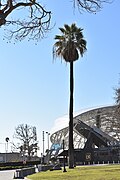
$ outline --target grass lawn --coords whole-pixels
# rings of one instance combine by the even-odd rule
[[[51,171],[41,172],[28,176],[29,179],[34,180],[120,180],[120,165],[102,165],[100,166],[80,166],[73,169],[70,169],[66,168],[67,170],[67,172],[62,172],[61,170],[57,170]]]

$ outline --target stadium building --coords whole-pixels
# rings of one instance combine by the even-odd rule
[[[94,108],[89,109],[85,110],[79,112],[74,115],[73,124],[73,129],[74,149],[75,161],[77,164],[81,164],[86,163],[84,164],[93,163],[103,163],[114,162],[119,163],[120,159],[120,124],[119,119],[116,114],[117,106],[113,105],[115,106],[110,106]],[[69,136],[68,129],[69,120],[68,116],[63,116],[65,117],[59,118],[57,119],[52,130],[50,138],[52,144],[51,148],[49,152],[49,157],[55,157],[59,158],[65,155],[67,160],[68,154],[68,134]],[[64,141],[64,146],[65,150],[63,152],[63,139]]]

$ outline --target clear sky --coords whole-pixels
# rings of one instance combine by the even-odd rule
[[[68,113],[69,105],[69,65],[63,62],[59,59],[53,62],[52,52],[53,44],[55,43],[54,39],[55,35],[60,33],[59,28],[66,24],[70,25],[75,22],[77,26],[83,28],[83,32],[84,36],[87,41],[87,51],[84,56],[74,63],[74,75],[75,79],[74,100],[74,111],[103,105],[104,106],[114,104],[114,88],[118,87],[120,68],[120,1],[116,0],[111,4],[104,4],[102,10],[96,14],[91,14],[84,12],[80,14],[77,9],[73,9],[73,5],[71,1],[68,0],[64,1],[53,1],[47,0],[43,2],[47,9],[52,11],[52,26],[55,22],[55,27],[46,36],[46,38],[42,39],[36,46],[34,41],[27,42],[27,39],[21,42],[15,43],[7,43],[3,38],[3,28],[0,28],[0,54],[1,52],[0,61],[0,153],[4,148],[5,138],[9,137],[12,142],[15,128],[20,124],[24,123],[29,125],[36,126],[40,149],[42,150],[42,131],[50,131],[53,126],[56,119]],[[47,135],[45,135],[45,141],[47,141]]]

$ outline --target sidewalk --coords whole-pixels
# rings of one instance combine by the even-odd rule
[[[5,171],[0,171],[0,180],[15,180],[14,178],[14,172],[15,172],[15,170],[5,170]],[[31,180],[25,177],[24,179],[19,179],[19,180]],[[17,179],[16,180],[17,180]]]

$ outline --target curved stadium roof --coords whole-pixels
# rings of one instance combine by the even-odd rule
[[[74,146],[75,148],[79,148],[83,147],[86,140],[87,139],[80,134],[80,133],[76,128],[79,123],[80,125],[80,122],[84,122],[87,125],[92,128],[94,127],[95,129],[96,125],[96,117],[99,113],[100,116],[101,126],[100,128],[101,132],[106,133],[106,136],[113,137],[110,139],[113,140],[112,138],[114,138],[118,140],[119,138],[120,133],[118,131],[117,133],[117,128],[116,126],[118,122],[115,116],[115,112],[116,106],[114,105],[111,106],[104,106],[82,110],[74,114],[74,119],[73,121],[74,125],[73,130],[74,128]],[[68,127],[69,119],[67,115],[64,116],[59,118],[55,120],[55,123],[51,131],[51,135],[50,139],[53,145],[54,144],[62,144],[62,141],[64,138],[65,142],[65,148],[69,147],[68,146]]]

